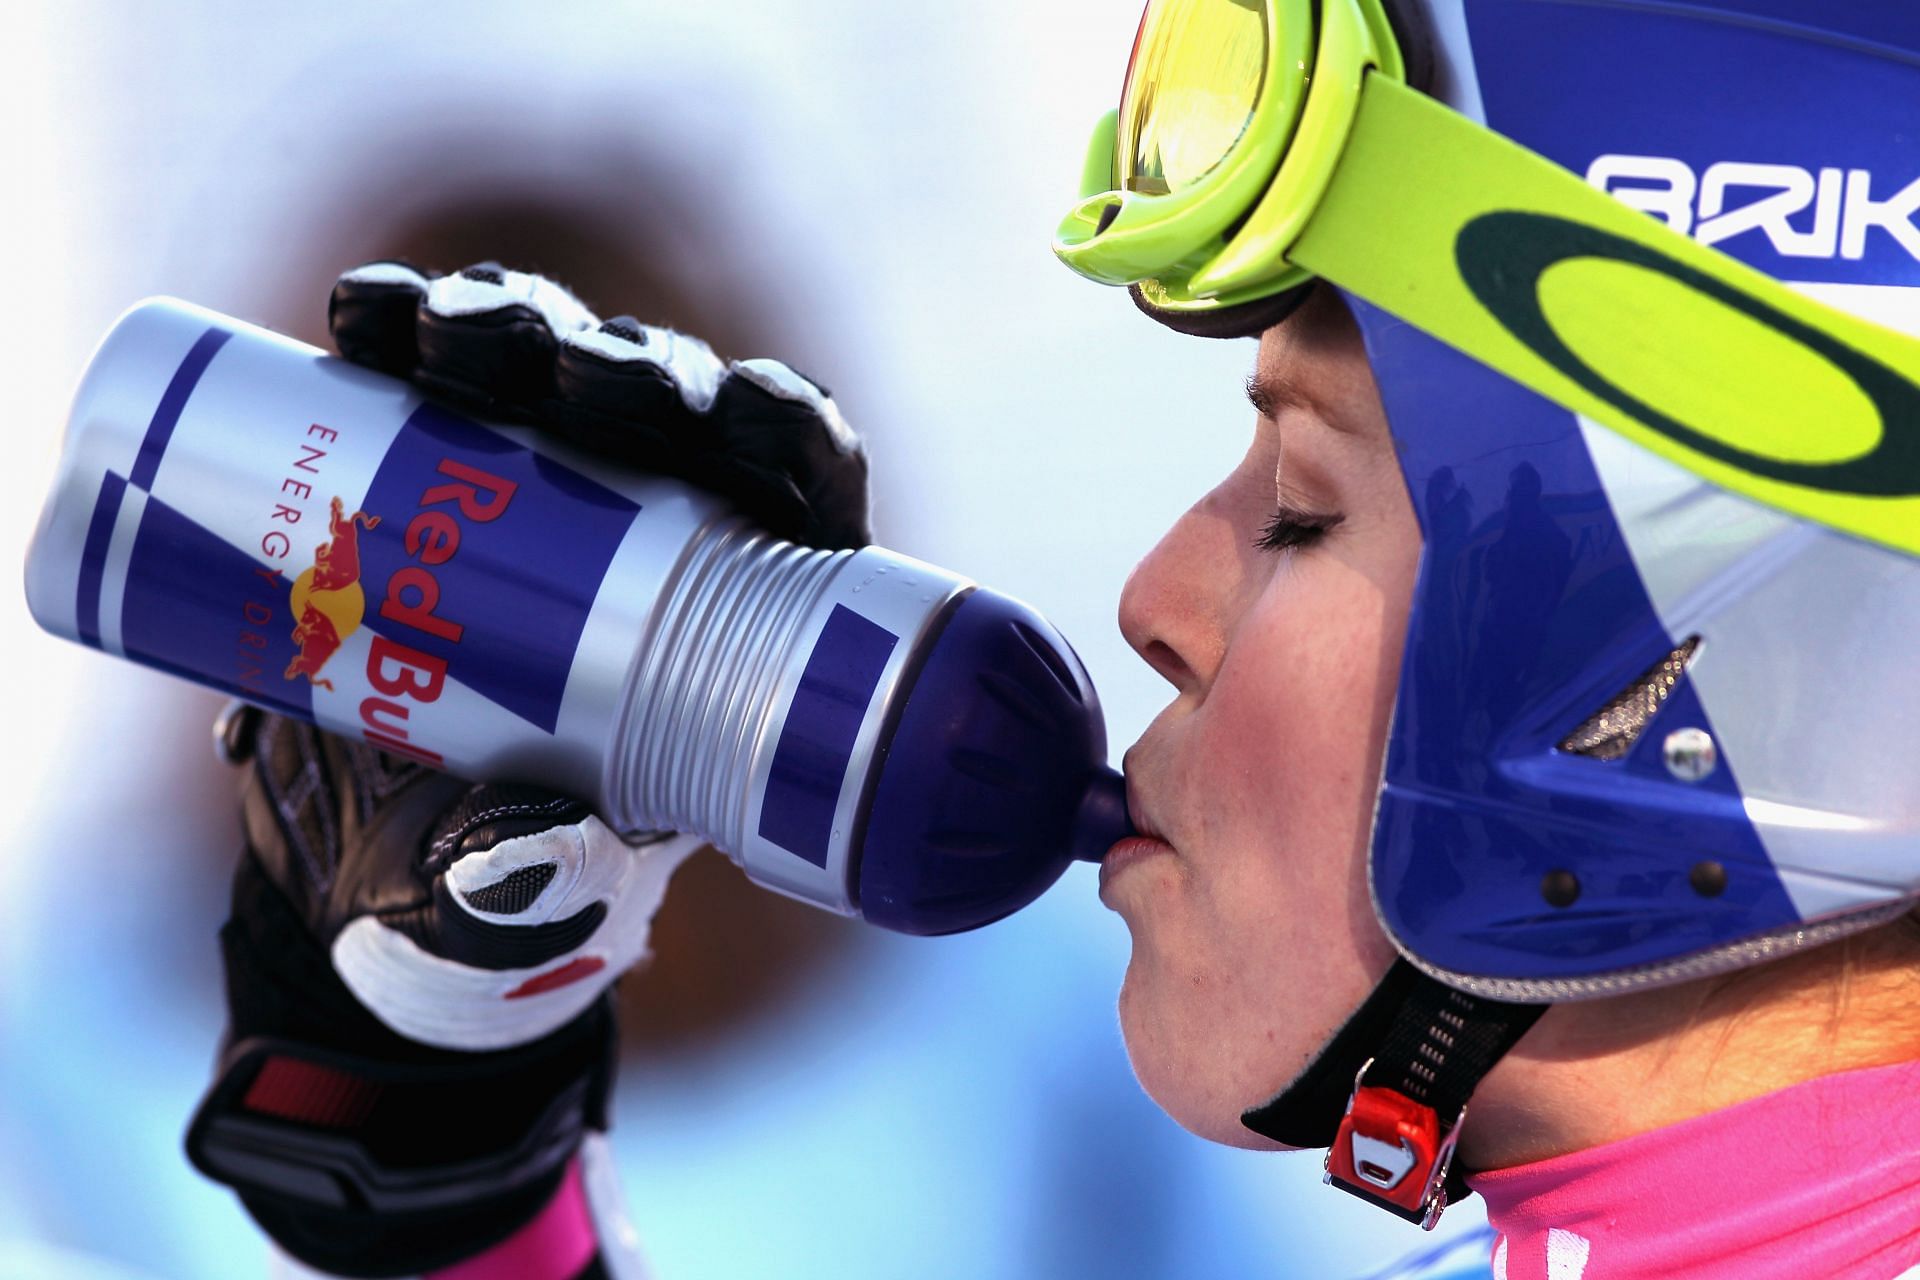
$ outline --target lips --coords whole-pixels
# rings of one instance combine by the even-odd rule
[[[1099,892],[1105,902],[1109,887],[1124,870],[1137,862],[1176,853],[1172,846],[1160,839],[1140,836],[1133,836],[1118,841],[1108,852],[1099,865]]]
[[[1104,901],[1109,886],[1125,867],[1142,860],[1175,852],[1154,821],[1151,808],[1144,800],[1135,774],[1130,769],[1126,774],[1129,818],[1137,833],[1118,841],[1108,850],[1100,865],[1100,892]]]
[[[1126,782],[1126,795],[1129,818],[1137,835],[1165,843],[1165,837],[1155,821],[1152,812],[1143,795],[1138,773],[1123,760],[1123,770]],[[1135,753],[1129,752],[1129,758]]]

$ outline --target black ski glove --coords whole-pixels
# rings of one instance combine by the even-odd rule
[[[443,1266],[507,1237],[548,1201],[584,1135],[604,1127],[615,1032],[606,988],[645,953],[647,930],[673,869],[698,843],[681,835],[626,845],[576,800],[527,786],[467,783],[286,719],[242,708],[221,729],[230,758],[249,762],[243,800],[247,845],[235,882],[233,914],[222,934],[231,1018],[218,1076],[189,1133],[189,1153],[204,1173],[236,1187],[258,1222],[294,1257],[334,1274],[397,1275]],[[622,317],[603,323],[555,282],[485,264],[439,278],[384,261],[349,270],[335,286],[328,316],[342,355],[412,381],[478,416],[530,424],[622,464],[682,477],[724,495],[777,535],[828,549],[867,542],[865,453],[825,391],[774,360],[721,363],[702,341]]]

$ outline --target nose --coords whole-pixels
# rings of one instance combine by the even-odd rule
[[[1210,526],[1218,523],[1205,513],[1205,499],[1178,520],[1131,572],[1120,598],[1118,620],[1124,638],[1149,666],[1181,694],[1203,693],[1222,649],[1216,610],[1211,605],[1219,575],[1230,573],[1233,559],[1231,548],[1214,548],[1226,554],[1225,560],[1209,551],[1209,544],[1218,540]]]

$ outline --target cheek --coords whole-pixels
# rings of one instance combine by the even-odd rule
[[[1235,850],[1256,839],[1276,847],[1281,857],[1221,858],[1220,873],[1297,881],[1304,875],[1344,873],[1344,861],[1314,852],[1348,847],[1370,819],[1379,759],[1377,747],[1391,703],[1392,687],[1379,668],[1382,648],[1399,646],[1387,638],[1380,598],[1372,591],[1314,590],[1323,577],[1344,588],[1351,572],[1337,565],[1317,567],[1313,583],[1282,584],[1267,592],[1236,630],[1206,702],[1191,721],[1191,740],[1182,746],[1184,792],[1200,800],[1195,812],[1227,815],[1221,831]],[[1209,761],[1232,762],[1226,769],[1209,768]]]
[[[1178,702],[1142,745],[1141,767],[1157,771],[1172,809],[1165,821],[1179,856],[1132,869],[1143,873],[1124,907],[1136,941],[1120,1010],[1137,1069],[1150,1092],[1186,1126],[1222,1142],[1253,1140],[1237,1123],[1239,1111],[1270,1096],[1302,1069],[1390,963],[1393,951],[1374,921],[1366,887],[1365,858],[1404,619],[1404,602],[1335,558],[1323,557],[1285,564],[1238,622],[1203,702],[1184,713]]]

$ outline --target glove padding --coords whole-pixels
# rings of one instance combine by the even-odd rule
[[[221,932],[231,1022],[214,1080],[187,1132],[187,1152],[200,1172],[235,1189],[249,1213],[284,1252],[331,1276],[417,1275],[460,1262],[510,1237],[552,1200],[581,1141],[606,1127],[615,1048],[613,1001],[604,995],[561,1029],[521,1047],[489,1053],[442,1051],[402,1037],[374,1018],[340,980],[328,956],[258,860],[248,855],[235,876],[232,916]]]
[[[487,262],[438,277],[397,261],[365,264],[342,275],[332,293],[328,319],[336,345],[347,359],[408,379],[481,417],[534,424],[591,452],[645,470],[678,476],[730,499],[741,511],[780,537],[823,549],[857,548],[869,543],[866,452],[826,390],[779,361],[760,358],[723,364],[706,342],[624,316],[602,322],[563,286]]]
[[[242,799],[249,850],[322,947],[350,992],[388,1027],[414,1041],[449,1049],[496,1049],[537,1039],[575,1018],[613,980],[644,955],[650,922],[673,871],[701,842],[691,836],[665,836],[637,847],[624,843],[579,802],[536,788],[507,784],[471,784],[285,718],[246,711],[252,726],[234,734],[252,760]]]

